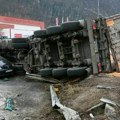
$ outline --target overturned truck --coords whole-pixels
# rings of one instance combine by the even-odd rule
[[[41,30],[35,31],[33,36],[30,40],[30,44],[31,48],[26,57],[27,64],[28,64],[30,68],[35,69],[44,77],[50,76],[57,77],[61,77],[65,76],[72,77],[78,77],[84,75],[82,74],[87,74],[92,73],[96,74],[100,72],[111,72],[110,52],[108,36],[107,26],[105,20],[101,19],[99,19],[94,21],[86,20],[88,21],[84,20],[65,22],[59,26],[51,26],[45,29],[46,30]]]
[[[43,30],[34,31],[34,35],[28,38],[13,38],[11,43],[6,42],[10,47],[5,48],[9,53],[11,50],[11,56],[15,55],[15,58],[19,60],[19,61],[24,59],[28,68],[29,72],[36,72],[41,74],[41,76],[46,77],[52,76],[58,78],[67,77],[79,77],[83,75],[93,73],[93,74],[97,74],[100,72],[110,72],[114,70],[115,70],[119,72],[120,70],[119,55],[119,43],[120,41],[119,36],[120,26],[119,28],[120,15],[116,15],[108,18],[101,18],[94,20],[87,20],[71,21],[60,24],[62,25],[56,26],[50,26]],[[3,53],[5,53],[4,46],[5,46],[3,41],[1,41],[0,46],[0,48],[4,55],[7,55]],[[1,44],[2,42],[2,46],[1,48]]]

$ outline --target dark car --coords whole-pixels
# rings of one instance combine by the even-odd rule
[[[1,56],[0,57],[0,77],[8,77],[13,75],[13,67],[11,63],[6,59]]]

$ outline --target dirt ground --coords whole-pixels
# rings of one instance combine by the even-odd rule
[[[37,81],[25,80],[24,77],[13,77],[15,78],[11,78],[7,79],[10,81],[2,80],[0,80],[0,116],[6,117],[5,118],[5,120],[25,120],[24,118],[28,117],[30,119],[25,119],[28,120],[64,120],[64,119],[63,115],[52,109],[51,105],[51,101],[49,88],[50,84],[46,83],[42,83]],[[100,103],[100,98],[104,97],[114,101],[120,104],[120,78],[118,74],[117,75],[117,76],[113,74],[100,74],[99,76],[95,76],[91,75],[91,76],[81,81],[77,81],[74,83],[68,83],[62,84],[59,88],[58,96],[59,96],[61,103],[79,112],[80,113],[83,120],[89,120],[85,115],[84,117],[85,112],[91,107],[99,103]],[[14,100],[14,104],[15,110],[11,111],[12,112],[4,110],[4,105],[6,97],[7,98],[11,98]],[[113,89],[99,89],[95,86],[102,85],[111,86],[115,88]],[[97,115],[98,120],[107,120],[105,115]]]
[[[113,74],[101,74],[97,76],[91,76],[77,83],[73,84],[67,84],[61,87],[61,92],[60,90],[59,96],[61,99],[62,103],[66,105],[68,107],[72,108],[77,111],[81,114],[86,114],[86,111],[90,108],[100,103],[101,102],[100,100],[102,97],[105,98],[109,99],[119,104],[120,104],[120,74],[118,75],[111,73]],[[103,114],[97,113],[97,111],[96,110],[97,115],[96,115],[97,120],[107,120],[107,118],[105,118]],[[98,89],[96,86],[98,85],[103,85],[112,87],[114,89]],[[85,120],[87,120],[87,118],[85,117],[82,118]],[[102,117],[98,117],[97,119],[97,116],[101,116]]]

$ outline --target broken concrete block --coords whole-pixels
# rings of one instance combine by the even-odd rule
[[[105,114],[108,118],[110,120],[118,120],[115,109],[113,107],[108,104],[106,104],[105,109]]]
[[[116,106],[118,105],[115,103],[115,102],[105,98],[102,98],[99,100],[105,103],[110,104]]]

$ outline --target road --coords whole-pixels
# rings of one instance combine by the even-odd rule
[[[4,80],[0,80],[0,118],[1,116],[5,117],[5,120],[64,120],[64,119],[63,115],[53,109],[52,110],[50,92],[49,88],[50,84],[46,83],[43,83],[36,81],[25,80],[24,77],[15,77],[13,78],[9,78],[8,81]],[[114,73],[112,74],[101,74],[97,76],[92,75],[87,78],[83,80],[78,80],[77,82],[71,83],[69,82],[65,84],[62,84],[59,89],[58,96],[60,99],[61,103],[79,112],[80,113],[84,113],[90,108],[100,103],[100,99],[103,97],[115,101],[115,102],[120,104],[120,87],[119,89],[120,83],[120,74],[118,73]],[[12,98],[14,101],[14,105],[15,109],[11,112],[4,109],[5,105],[5,102],[6,98]],[[104,116],[104,108],[99,111],[103,113],[103,114],[99,113],[96,113],[96,120],[103,120],[103,116],[105,120],[107,116]],[[95,86],[101,85],[110,86],[114,88],[112,89],[99,89]],[[85,114],[86,115],[80,116],[85,120],[87,120],[89,117]],[[120,110],[117,110],[118,114],[119,114]],[[28,118],[26,119],[23,118]]]
[[[27,81],[23,78],[25,77],[16,77],[12,78],[9,78],[7,82],[5,79],[1,80],[0,81],[0,116],[6,117],[5,118],[5,120],[24,120],[27,116],[29,119],[30,120],[40,120],[42,115],[44,115],[41,112],[44,108],[45,107],[48,105],[50,106],[51,103],[49,89],[49,84],[42,83],[35,81],[31,81],[27,80]],[[14,110],[10,112],[11,111],[4,110],[5,104],[4,105],[6,98],[12,98],[14,101]],[[26,120],[28,120],[27,118]]]

